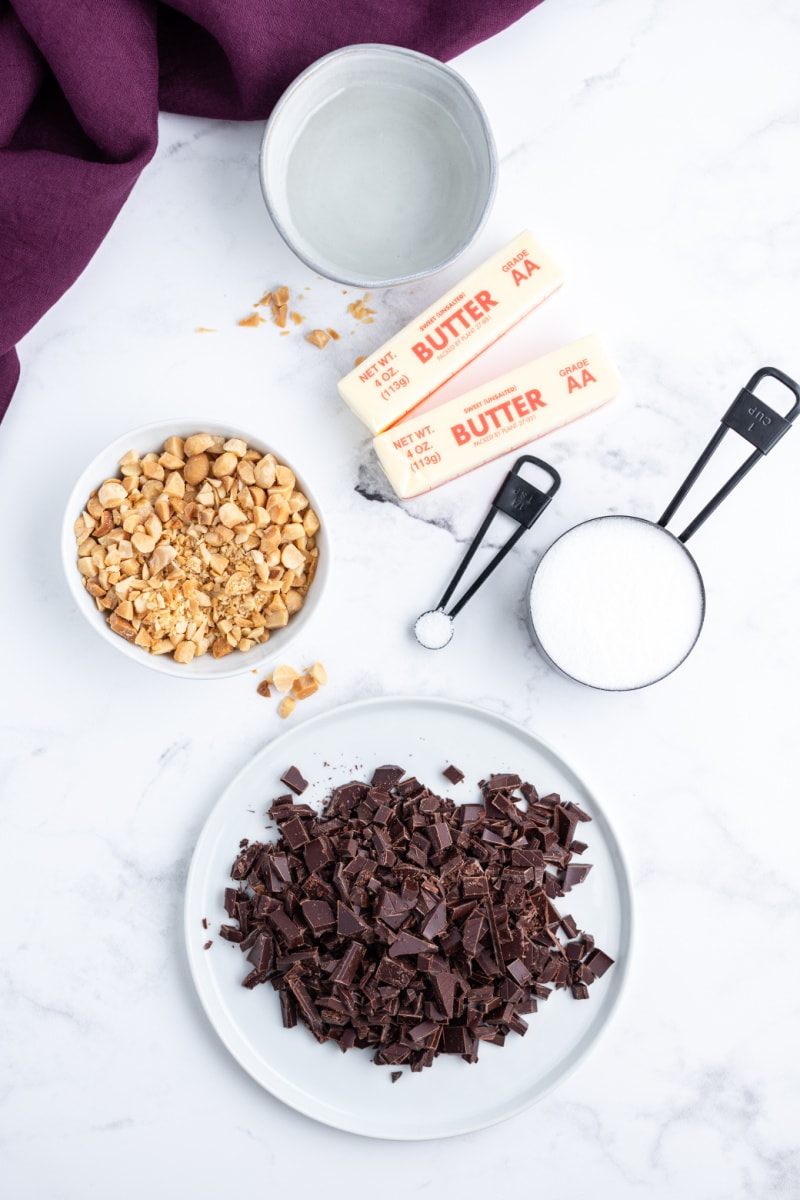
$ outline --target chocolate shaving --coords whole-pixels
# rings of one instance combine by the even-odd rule
[[[268,809],[280,832],[276,843],[242,843],[230,873],[238,886],[225,888],[223,907],[232,924],[221,925],[220,937],[239,944],[252,969],[242,982],[250,990],[268,981],[279,994],[283,1026],[305,1025],[319,1042],[336,1041],[341,1049],[370,1048],[375,1063],[424,1070],[442,1053],[476,1062],[481,1041],[502,1046],[510,1033],[525,1035],[529,1017],[553,990],[568,990],[579,1000],[614,961],[553,902],[584,880],[591,866],[573,863],[575,827],[589,815],[554,793],[543,796],[513,773],[494,774],[481,784],[483,802],[459,806],[433,792],[399,766],[387,765],[376,768],[369,784],[354,780],[335,789],[321,815],[287,795],[278,797]],[[308,784],[296,767],[289,767],[280,780],[298,795]],[[456,767],[443,772],[453,784],[464,778]]]

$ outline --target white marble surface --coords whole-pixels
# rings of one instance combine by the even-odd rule
[[[799,1195],[796,951],[798,930],[796,745],[800,671],[798,511],[800,440],[788,437],[693,542],[709,593],[707,624],[693,656],[675,676],[644,693],[612,695],[584,690],[553,674],[530,646],[522,619],[523,587],[539,551],[577,518],[611,510],[656,516],[739,387],[766,362],[800,375],[798,9],[786,1],[552,0],[514,27],[456,62],[487,105],[502,161],[498,202],[480,242],[448,277],[374,297],[375,325],[355,324],[339,287],[315,278],[283,248],[263,212],[254,166],[260,128],[164,116],[160,149],[87,272],[22,345],[23,382],[0,433],[4,544],[0,877],[3,887],[0,1172],[13,1199],[228,1195],[234,1188],[304,1196],[325,1184],[336,1197],[373,1189],[388,1200],[449,1185],[468,1198],[499,1192],[716,1200]],[[606,1036],[573,1076],[525,1115],[466,1139],[397,1145],[348,1136],[300,1117],[261,1091],[224,1051],[194,997],[182,949],[181,906],[187,866],[197,834],[226,781],[281,727],[273,704],[255,696],[253,675],[201,685],[161,677],[113,654],[75,612],[60,573],[56,542],[64,497],[88,457],[127,428],[171,414],[225,416],[282,447],[319,483],[337,552],[328,605],[295,654],[327,663],[331,685],[296,713],[298,721],[353,698],[390,693],[454,696],[511,715],[557,746],[600,790],[631,862],[638,933],[627,991]],[[372,462],[368,439],[335,395],[336,378],[463,271],[529,225],[568,269],[565,289],[461,377],[465,387],[592,329],[606,336],[627,383],[616,405],[536,446],[563,472],[564,487],[547,514],[460,617],[452,646],[434,658],[411,643],[409,621],[437,597],[509,464],[499,462],[412,504],[393,503]],[[282,282],[309,291],[301,311],[343,335],[321,354],[301,338],[235,326],[264,289]]]

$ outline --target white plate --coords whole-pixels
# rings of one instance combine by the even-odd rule
[[[194,982],[209,1019],[229,1051],[254,1079],[288,1105],[326,1124],[357,1134],[394,1139],[426,1139],[460,1134],[495,1123],[523,1110],[564,1078],[584,1056],[607,1023],[619,998],[628,962],[632,917],[629,879],[616,838],[594,795],[566,762],[531,733],[497,715],[451,701],[397,697],[353,703],[298,725],[270,743],[235,777],[214,808],[200,836],[189,871],[185,911],[186,944]],[[590,1000],[577,1001],[567,992],[554,993],[531,1018],[525,1038],[510,1034],[503,1048],[482,1044],[477,1065],[442,1054],[431,1068],[391,1083],[388,1068],[373,1065],[369,1051],[352,1050],[344,1054],[331,1042],[320,1046],[303,1026],[283,1029],[277,997],[269,983],[250,991],[239,986],[250,966],[237,947],[218,938],[219,925],[228,920],[221,903],[241,838],[267,839],[265,810],[273,798],[288,791],[278,778],[293,763],[311,783],[301,800],[321,803],[335,784],[368,776],[382,763],[401,764],[424,783],[462,802],[480,799],[477,782],[494,772],[515,771],[544,793],[556,791],[579,803],[594,819],[579,828],[589,846],[582,859],[594,865],[585,882],[557,902],[617,963],[590,988]],[[465,781],[452,788],[440,773],[449,762],[465,771]]]

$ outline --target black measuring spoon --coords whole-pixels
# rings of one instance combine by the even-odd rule
[[[490,510],[436,607],[421,614],[414,626],[415,638],[426,649],[440,649],[449,644],[453,635],[453,620],[464,607],[526,531],[530,529],[547,506],[561,484],[560,476],[550,465],[538,458],[526,455],[518,458],[492,502]],[[458,601],[448,612],[446,607],[497,513],[502,513],[517,521],[519,526],[501,547],[486,567]],[[521,470],[526,463],[541,469],[550,479],[548,490],[541,490],[520,475]]]

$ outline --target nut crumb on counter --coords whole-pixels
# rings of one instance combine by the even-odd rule
[[[297,701],[307,699],[328,683],[328,674],[321,662],[316,662],[300,672],[288,664],[280,664],[258,684],[256,690],[259,695],[270,698],[272,686],[284,696],[278,707],[278,713],[283,718],[287,717],[294,709]]]
[[[369,293],[367,293],[364,298],[351,302],[348,306],[348,311],[355,319],[367,324],[373,323],[373,317],[376,310],[366,307],[365,301],[369,299]]]
[[[294,325],[299,326],[303,323],[305,317],[298,311],[289,309],[291,294],[288,286],[282,285],[277,288],[266,292],[253,304],[254,312],[238,322],[239,326],[256,327],[269,322],[255,310],[269,308],[273,322],[281,331],[283,337],[290,331],[286,328],[289,317]],[[366,302],[370,299],[370,293],[366,293],[362,298],[348,304],[348,312],[357,320],[367,324],[372,324],[375,310],[366,306]],[[329,340],[340,340],[341,334],[332,327],[314,329],[305,335],[307,341],[319,348],[323,348]],[[343,289],[341,294],[348,295],[347,289]],[[310,291],[310,285],[302,291]],[[301,298],[303,293],[297,293]]]

